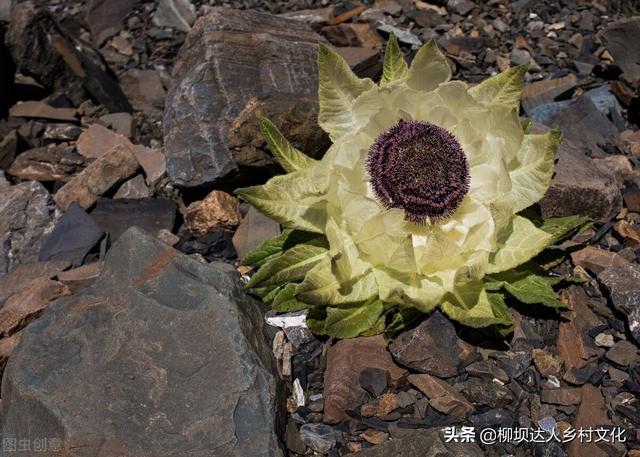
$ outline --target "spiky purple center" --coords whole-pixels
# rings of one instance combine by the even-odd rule
[[[369,151],[367,162],[367,168],[375,195],[385,207],[403,209],[407,220],[419,223],[439,220],[450,216],[458,207],[469,189],[469,169],[466,156],[458,141],[450,132],[429,122],[400,120],[397,124],[379,135]]]

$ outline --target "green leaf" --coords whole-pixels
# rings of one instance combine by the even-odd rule
[[[316,335],[326,335],[326,331],[327,307],[311,307],[308,312],[306,319],[306,323],[308,328]]]
[[[297,284],[289,283],[280,289],[271,303],[271,310],[278,312],[294,312],[309,308],[310,306],[295,299],[295,295]]]
[[[516,267],[528,261],[554,242],[553,236],[547,232],[536,227],[530,220],[520,216],[515,216],[512,221],[509,228],[500,233],[497,240],[500,247],[496,252],[491,254],[490,261],[487,273],[496,273],[508,270]]]
[[[266,118],[260,116],[258,119],[259,126],[265,138],[272,153],[278,162],[286,172],[291,172],[311,167],[317,161],[309,157],[291,145],[274,124]]]
[[[518,110],[524,85],[524,79],[530,65],[524,64],[509,69],[493,77],[487,79],[481,83],[471,88],[468,92],[478,101],[487,104],[500,104]]]
[[[238,189],[234,193],[250,203],[265,215],[279,222],[285,227],[319,233],[323,233],[326,222],[326,203],[324,196],[328,187],[328,178],[317,166],[306,170],[300,170],[289,174],[276,176],[272,178],[264,185]]]
[[[382,301],[377,299],[359,305],[355,305],[336,308],[332,307],[327,307],[326,311],[327,315],[325,322],[325,334],[337,338],[350,338],[355,337],[368,330],[376,324],[384,309]]]
[[[418,320],[426,315],[415,308],[401,308],[397,313],[393,314],[391,321],[385,330],[385,336],[391,338],[395,336],[399,333],[405,330],[418,321]]]
[[[593,222],[590,218],[582,216],[569,216],[565,217],[549,218],[538,224],[538,228],[552,236],[552,243],[559,241],[582,232],[591,227]]]
[[[370,78],[360,79],[354,74],[345,60],[338,54],[320,43],[318,50],[319,84],[319,106],[318,123],[322,129],[326,131],[333,140],[352,131],[353,121],[352,109],[355,99],[364,92],[374,87],[374,82]]]
[[[488,294],[481,281],[473,281],[459,286],[453,294],[448,294],[440,306],[443,312],[453,319],[467,326],[475,328],[480,328],[492,326],[512,326],[512,320],[505,303],[500,294]]]
[[[448,81],[451,77],[451,69],[445,57],[439,49],[434,39],[432,39],[420,48],[416,54],[410,66],[407,76],[407,85],[412,89],[424,91],[432,91],[440,84]]]
[[[247,254],[241,262],[241,265],[258,267],[270,260],[279,255],[284,251],[298,244],[307,242],[318,237],[317,233],[308,232],[299,230],[284,229],[281,234],[273,238],[265,240],[259,245]]]
[[[248,288],[263,286],[275,285],[302,280],[309,271],[319,262],[324,258],[328,256],[328,247],[324,238],[320,237],[303,244],[299,244],[289,249],[279,256],[265,263],[253,276],[247,285]]]
[[[263,287],[251,289],[251,293],[259,296],[264,303],[270,305],[273,300],[275,296],[281,287],[282,286],[266,286],[268,287]]]
[[[394,33],[391,33],[386,48],[383,66],[383,73],[381,81],[381,86],[385,86],[395,81],[401,81],[407,77],[408,73],[408,66],[399,47],[398,41]]]
[[[518,212],[537,202],[542,198],[549,187],[554,170],[554,159],[562,136],[560,130],[554,130],[542,135],[525,135],[520,149],[515,160],[509,167],[509,173],[512,183],[512,191],[514,199],[514,212]]]
[[[303,281],[298,287],[296,297],[300,300],[318,306],[325,306],[346,305],[356,302],[363,302],[378,296],[378,291],[376,282],[374,276],[370,270],[363,274],[352,278],[347,282],[340,282],[332,269],[332,260],[328,257],[324,257],[308,272]]]
[[[485,276],[485,286],[487,290],[496,291],[503,289],[519,301],[526,304],[541,304],[549,307],[563,309],[571,309],[568,305],[558,299],[553,287],[565,280],[571,278],[559,277],[543,276],[530,272],[525,268],[519,268],[492,275]]]

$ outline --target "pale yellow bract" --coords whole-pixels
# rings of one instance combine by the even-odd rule
[[[445,59],[433,41],[421,47],[409,68],[402,57],[395,38],[391,37],[386,54],[383,77],[379,86],[371,80],[356,77],[342,58],[326,47],[319,48],[319,124],[329,135],[333,144],[321,160],[311,159],[292,147],[271,123],[262,119],[262,126],[274,154],[288,173],[273,178],[264,185],[239,190],[238,194],[285,227],[324,234],[328,241],[328,250],[314,255],[314,265],[296,287],[295,295],[298,300],[314,305],[338,308],[379,299],[384,303],[413,307],[427,313],[438,306],[450,317],[470,326],[483,326],[509,323],[509,318],[502,304],[490,300],[484,286],[484,275],[505,271],[526,262],[553,242],[553,237],[517,213],[541,199],[551,180],[555,154],[560,138],[556,130],[540,136],[526,134],[517,115],[526,67],[515,67],[472,88],[463,81],[450,81],[451,71]],[[370,189],[365,163],[370,146],[380,134],[400,119],[428,121],[453,133],[464,150],[470,167],[470,190],[452,217],[432,223],[418,224],[405,220],[404,211],[396,208],[387,209],[378,202]]]

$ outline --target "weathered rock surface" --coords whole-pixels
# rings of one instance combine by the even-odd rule
[[[25,288],[26,284],[36,279],[42,278],[51,279],[70,265],[65,261],[51,261],[49,262],[41,262],[18,265],[5,275],[0,276],[0,307],[6,299],[15,293]]]
[[[577,411],[574,427],[577,429],[581,427],[586,429],[590,427],[594,428],[611,425],[611,422],[607,415],[604,397],[600,388],[594,386],[586,383],[581,389],[581,400],[580,405]],[[600,448],[596,442],[584,442],[582,443],[578,440],[574,440],[569,444],[568,453],[569,457],[604,457],[608,455],[607,452]]]
[[[324,397],[324,412],[323,421],[330,424],[337,423],[346,418],[345,410],[353,408],[359,400],[368,395],[358,382],[360,374],[365,368],[378,368],[388,370],[392,384],[396,382],[407,372],[395,365],[386,349],[386,340],[381,336],[341,340],[327,350],[327,366],[325,374]]]
[[[194,202],[186,209],[185,218],[185,222],[192,233],[196,236],[201,236],[207,233],[215,232],[221,229],[231,231],[238,226],[241,220],[241,216],[239,202],[237,198],[225,192],[216,190],[212,192],[203,200]]]
[[[441,434],[441,430],[433,428],[414,432],[401,438],[388,441],[380,445],[352,454],[348,454],[348,456],[359,457],[386,457],[388,456],[401,457],[481,457],[485,455],[478,445],[474,443],[446,442]]]
[[[629,329],[636,341],[640,343],[640,267],[631,264],[624,267],[612,267],[607,269],[598,276],[598,280],[602,283],[608,292],[614,307],[626,316]]]
[[[402,365],[422,373],[428,373],[443,378],[454,376],[458,370],[459,358],[461,351],[458,345],[458,339],[452,323],[437,310],[427,319],[415,328],[404,332],[394,339],[389,346],[389,350],[396,361]]]
[[[8,170],[9,174],[24,180],[53,181],[67,182],[74,176],[85,168],[86,164],[84,157],[74,152],[73,147],[67,146],[60,146],[56,147],[45,147],[32,149],[19,154]]]
[[[42,243],[53,229],[58,215],[52,198],[48,191],[37,181],[27,181],[14,186],[0,188],[0,274],[5,273],[21,263],[35,262]]]
[[[274,431],[279,391],[271,356],[263,339],[261,315],[255,302],[242,293],[232,267],[221,263],[201,264],[137,229],[131,229],[124,234],[107,255],[104,273],[94,285],[72,296],[52,303],[39,319],[24,330],[21,342],[10,359],[4,374],[2,390],[2,435],[12,437],[49,436],[62,438],[62,453],[90,456],[153,455],[158,457],[265,456],[283,456]]]
[[[571,253],[571,258],[574,265],[580,266],[594,273],[598,274],[610,267],[616,267],[629,265],[631,263],[620,255],[614,252],[602,249],[592,246],[587,246],[587,247]]]
[[[636,46],[640,39],[640,17],[635,17],[624,19],[614,24],[605,30],[603,37],[607,48],[614,59],[615,64],[619,66],[623,72],[623,76],[630,82],[637,85],[640,79],[640,47]]]
[[[539,203],[543,217],[550,217],[576,215],[586,215],[597,221],[604,221],[621,208],[622,199],[615,175],[596,166],[592,160],[573,147],[570,142],[564,141],[558,151],[558,160],[555,166],[555,173],[550,186],[544,197]]]
[[[437,378],[428,374],[413,374],[408,376],[408,381],[427,396],[432,407],[445,414],[449,414],[459,417],[466,417],[473,413],[475,409],[473,405],[467,400],[463,394],[457,391],[449,384],[445,381]]]
[[[296,147],[312,155],[319,153],[326,137],[316,125],[317,109],[317,81],[316,48],[319,36],[304,24],[292,19],[247,11],[214,8],[208,16],[198,19],[181,50],[173,71],[175,85],[169,90],[165,107],[164,126],[168,174],[174,184],[185,186],[195,186],[216,181],[237,169],[238,165],[263,165],[271,160],[264,148],[265,143],[258,129],[257,116],[268,116]]]
[[[278,223],[259,212],[252,205],[242,220],[235,232],[232,239],[234,247],[237,253],[239,259],[243,259],[250,251],[266,240],[280,235],[280,227]]]
[[[118,33],[122,28],[126,17],[133,9],[138,0],[119,0],[115,2],[107,0],[90,0],[87,15],[87,19],[92,35],[94,42],[99,45],[108,38]]]

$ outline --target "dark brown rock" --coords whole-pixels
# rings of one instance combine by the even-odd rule
[[[562,361],[546,351],[539,349],[532,349],[532,355],[533,361],[538,371],[542,376],[547,377],[551,376],[560,377],[562,369]]]
[[[55,146],[53,147],[45,147],[32,149],[24,152],[19,155],[8,170],[9,174],[24,180],[51,181],[67,182],[86,167],[86,161],[84,157],[76,153],[72,146]]]
[[[124,136],[106,128],[99,124],[91,124],[89,128],[80,135],[76,144],[78,152],[85,157],[90,158],[98,158],[116,147],[127,145],[131,145],[130,141]]]
[[[488,406],[492,408],[504,408],[513,402],[514,398],[510,389],[500,382],[493,381],[487,379],[471,378],[462,384],[462,392],[467,400],[475,406]]]
[[[121,31],[124,24],[124,20],[138,3],[138,0],[90,0],[87,15],[87,21],[89,25],[94,43],[99,46],[107,39]]]
[[[524,87],[522,98],[522,105],[525,112],[530,115],[532,109],[537,106],[545,104],[570,95],[577,85],[578,81],[575,75],[570,74],[562,78],[547,80],[537,81]]]
[[[114,195],[114,198],[146,198],[152,196],[151,190],[147,187],[144,176],[142,174],[138,174],[138,175],[122,184],[118,190]]]
[[[331,346],[327,352],[327,366],[324,381],[324,409],[323,422],[331,424],[337,423],[346,418],[345,410],[354,408],[362,397],[367,395],[358,382],[359,375],[363,369],[371,367],[383,369],[389,372],[391,384],[395,384],[407,372],[395,365],[386,349],[386,342],[382,336],[364,337],[342,340]]]
[[[458,343],[458,339],[452,323],[437,310],[416,328],[403,332],[393,340],[389,346],[389,350],[396,361],[402,365],[422,373],[426,373],[444,378],[454,376],[458,371],[459,359],[461,351]]]
[[[407,380],[415,387],[427,396],[432,407],[445,414],[449,414],[458,417],[466,417],[473,413],[475,409],[473,405],[467,400],[463,394],[457,391],[445,381],[427,374],[420,374],[416,375],[409,375]]]
[[[14,129],[7,134],[0,141],[0,169],[7,169],[13,162],[16,156],[19,138],[17,133]]]
[[[267,116],[297,148],[314,155],[319,154],[327,138],[317,126],[317,84],[316,47],[319,37],[303,23],[290,19],[247,11],[213,8],[207,16],[199,19],[188,36],[173,69],[175,84],[169,91],[166,104],[164,121],[167,170],[173,183],[182,186],[194,186],[217,181],[237,169],[237,165],[260,166],[271,161],[256,122],[256,116]]]
[[[99,199],[94,210],[90,214],[92,219],[109,234],[111,240],[116,240],[127,230],[131,227],[136,226],[156,237],[161,230],[173,230],[176,217],[176,204],[172,200],[162,199],[145,198],[143,199]]]
[[[73,122],[77,121],[76,114],[76,110],[73,108],[58,108],[52,107],[41,101],[25,101],[14,105],[10,110],[10,115],[14,117],[37,118],[59,121]]]
[[[104,273],[94,285],[50,305],[36,323],[27,327],[5,370],[3,382],[2,432],[21,440],[29,436],[60,437],[62,453],[72,454],[81,447],[86,455],[136,455],[209,457],[214,454],[235,457],[279,457],[283,455],[275,430],[280,404],[284,403],[271,354],[263,334],[263,320],[256,303],[243,294],[232,266],[219,263],[201,264],[137,229],[129,229],[107,253]],[[128,427],[114,429],[104,424],[124,424]]]
[[[278,236],[280,233],[280,227],[278,223],[259,212],[251,205],[234,234],[232,240],[239,259],[243,259],[247,254],[265,240]]]
[[[640,284],[640,267],[634,264],[630,264],[622,267],[612,267],[607,269],[598,276],[598,280],[602,283],[609,294],[613,306],[620,312],[626,316],[628,323],[628,327],[636,342],[640,342],[640,289],[638,285]]]
[[[69,263],[65,261],[53,261],[49,262],[26,263],[18,265],[8,273],[0,276],[0,307],[8,297],[19,291],[24,289],[29,282],[39,278],[51,279],[69,266]]]
[[[345,23],[333,26],[329,26],[322,28],[321,33],[327,40],[335,46],[342,47],[361,47],[373,49],[380,49],[383,44],[383,39],[369,24],[363,23]]]
[[[99,276],[102,271],[104,266],[104,262],[94,262],[82,266],[58,273],[57,276],[57,280],[65,285],[70,289],[72,293],[78,290],[92,285]]]
[[[540,398],[543,403],[567,406],[579,404],[581,399],[581,389],[575,388],[561,387],[563,388],[551,389],[542,389]]]
[[[586,215],[597,221],[605,221],[620,209],[622,200],[615,176],[596,166],[591,159],[572,146],[569,141],[564,141],[558,151],[558,160],[554,168],[555,173],[549,189],[539,204],[542,211],[543,217],[556,217],[574,215]]]
[[[571,253],[571,258],[574,265],[582,267],[596,274],[602,273],[605,270],[610,267],[623,267],[628,265],[631,263],[620,255],[614,252],[591,246],[588,246],[582,249]]]
[[[36,261],[38,252],[42,244],[55,225],[58,214],[50,194],[41,184],[35,181],[27,181],[14,186],[0,188],[0,250],[0,275],[11,270],[17,265],[24,263],[32,263]]]
[[[362,47],[343,47],[335,49],[335,51],[344,58],[356,75],[360,77],[366,77],[375,78],[380,72],[382,68],[382,62],[380,58],[380,52],[376,50]]]
[[[502,369],[498,367],[495,361],[491,360],[483,360],[476,362],[472,363],[465,367],[465,370],[472,376],[494,378],[499,380],[506,383],[509,379],[509,375]]]
[[[577,410],[574,428],[577,429],[581,428],[585,429],[591,427],[595,428],[612,424],[608,417],[605,406],[605,400],[600,388],[594,386],[586,383],[581,389],[580,395],[581,397],[580,405]],[[599,447],[597,443],[593,442],[580,442],[580,440],[574,440],[569,444],[568,453],[569,457],[607,457],[609,454]]]
[[[637,44],[640,40],[640,17],[633,17],[621,20],[613,24],[606,29],[603,34],[604,42],[609,52],[614,59],[614,63],[622,69],[624,78],[633,84],[637,86],[640,79],[640,50]]]
[[[615,343],[614,346],[609,349],[605,355],[607,359],[618,365],[625,367],[635,367],[638,360],[638,348],[629,341],[623,340]]]
[[[166,94],[158,72],[154,70],[146,70],[130,69],[123,74],[120,79],[120,83],[123,91],[129,100],[134,109],[140,111],[147,111],[160,110],[164,107],[164,103]]]

